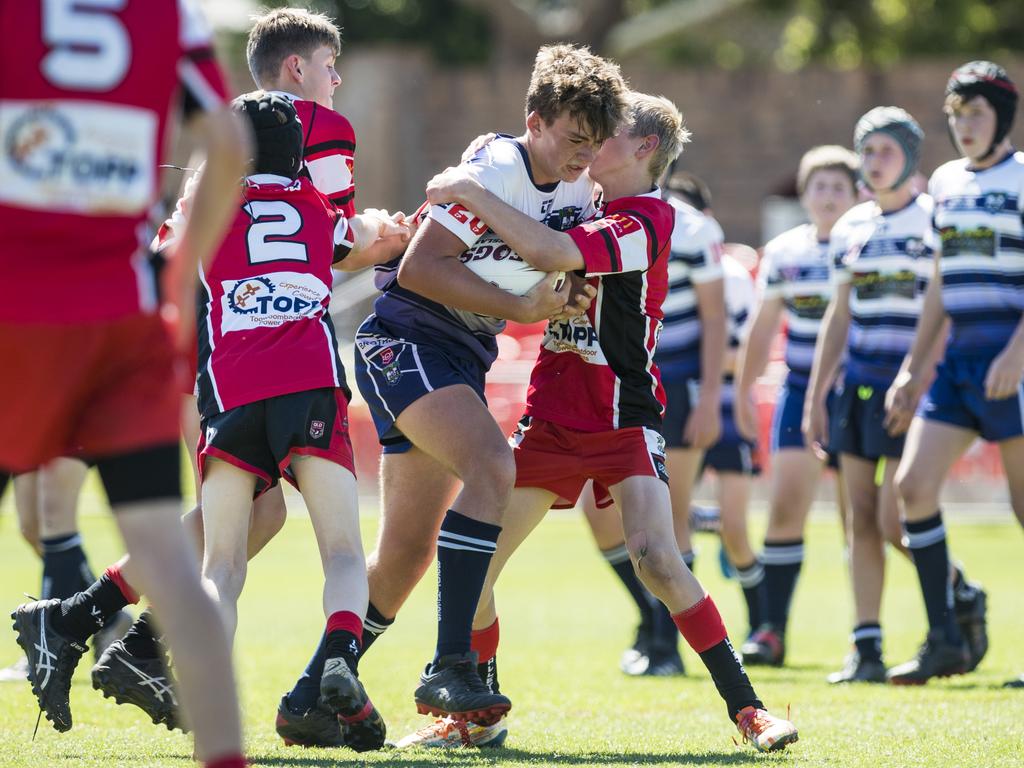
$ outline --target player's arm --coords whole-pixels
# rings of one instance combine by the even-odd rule
[[[721,388],[724,358],[727,344],[727,320],[724,293],[724,279],[718,278],[702,282],[694,280],[693,284],[701,327],[701,374],[698,401],[684,428],[684,440],[693,447],[700,449],[709,447],[717,441],[721,430]]]
[[[736,391],[735,404],[735,412],[737,425],[744,436],[750,438],[757,437],[757,422],[751,410],[753,388],[758,378],[764,373],[770,358],[771,346],[777,334],[784,304],[781,294],[768,294],[763,291],[755,307],[749,330],[736,355],[735,370]]]
[[[933,257],[932,277],[925,290],[921,312],[918,319],[911,348],[904,359],[900,370],[886,394],[886,414],[884,424],[889,433],[895,436],[903,433],[908,429],[921,396],[934,368],[942,353],[949,326],[949,321],[942,302],[941,287],[940,256],[937,252]]]
[[[352,272],[391,261],[405,249],[410,239],[410,229],[404,213],[389,214],[386,210],[368,209],[362,213],[349,218],[340,217],[335,229],[334,240],[334,268],[340,271]]]
[[[397,275],[400,285],[438,303],[476,313],[526,323],[538,322],[560,312],[565,306],[569,289],[568,282],[558,292],[554,288],[556,274],[551,274],[524,296],[516,296],[489,283],[475,274],[459,261],[458,256],[467,248],[463,240],[433,219],[428,219],[420,226],[403,259]]]
[[[809,446],[817,445],[823,451],[827,445],[828,429],[826,406],[826,399],[834,381],[845,349],[851,319],[850,304],[851,283],[848,279],[836,283],[834,293],[825,312],[815,350],[805,404],[802,429]]]
[[[526,262],[536,269],[547,272],[570,271],[585,268],[583,254],[568,233],[556,231],[522,213],[506,203],[487,189],[462,166],[450,168],[434,177],[428,184],[426,190],[428,201],[436,205],[454,202],[463,205],[483,221]]]

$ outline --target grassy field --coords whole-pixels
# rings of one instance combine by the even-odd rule
[[[498,594],[502,623],[501,680],[514,703],[507,749],[494,751],[356,753],[282,747],[272,728],[278,698],[301,670],[322,626],[318,561],[308,520],[292,517],[278,539],[253,563],[242,602],[237,656],[250,758],[259,766],[389,765],[404,768],[439,765],[568,766],[738,766],[776,764],[878,768],[893,766],[1024,766],[1024,691],[1002,691],[1000,683],[1024,670],[1024,590],[1020,587],[1023,537],[1008,515],[1001,523],[954,522],[950,527],[956,553],[989,589],[992,651],[976,674],[915,689],[875,687],[830,688],[822,680],[844,657],[850,622],[850,601],[840,538],[831,519],[812,522],[808,532],[808,558],[795,599],[787,669],[751,670],[757,690],[772,710],[790,710],[802,740],[783,754],[762,756],[736,743],[722,704],[698,659],[686,649],[686,679],[628,679],[617,670],[618,655],[631,640],[634,619],[622,589],[596,554],[582,519],[572,513],[551,516],[510,565]],[[189,766],[192,742],[182,735],[153,727],[137,709],[115,705],[90,688],[87,663],[82,663],[72,691],[74,730],[58,735],[43,722],[35,742],[30,741],[37,710],[27,683],[0,685],[0,768],[84,766]],[[419,670],[431,651],[434,634],[434,580],[428,575],[399,618],[362,664],[362,677],[396,739],[428,721],[416,715],[411,695]],[[909,658],[922,636],[923,610],[909,564],[893,557],[884,616],[888,661]],[[6,612],[38,588],[38,564],[18,537],[8,493],[0,520],[0,601]],[[716,599],[735,638],[745,630],[739,586],[719,576],[716,540],[700,535],[697,572]],[[94,568],[102,567],[119,553],[111,521],[106,516],[86,515],[83,528]],[[13,661],[17,653],[12,631],[0,632],[0,664]],[[364,541],[373,542],[376,520],[371,514],[365,518]]]

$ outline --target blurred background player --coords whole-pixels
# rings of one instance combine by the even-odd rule
[[[209,112],[199,129],[208,152],[207,174],[196,195],[197,213],[182,239],[180,265],[167,281],[183,316],[182,339],[191,328],[194,276],[189,268],[213,253],[231,216],[231,189],[245,165],[247,134],[221,107],[225,86],[211,53],[209,33],[197,11],[188,2],[132,2],[86,8],[5,0],[0,6],[0,28],[18,34],[18,43],[0,51],[0,130],[20,149],[0,159],[0,227],[8,234],[0,261],[12,298],[0,313],[0,356],[20,373],[0,412],[0,468],[5,472],[29,470],[70,451],[95,459],[127,548],[139,558],[139,579],[168,628],[168,640],[176,654],[186,712],[196,729],[196,754],[205,764],[224,768],[244,765],[231,659],[224,631],[214,606],[200,586],[195,560],[180,524],[180,462],[171,345],[156,311],[155,287],[145,274],[146,261],[137,235],[157,194],[157,164],[175,120],[169,108],[183,87],[189,109]],[[28,656],[30,683],[48,719],[62,732],[72,727],[68,696],[73,670],[97,621],[72,600],[30,602],[13,613],[19,641]],[[27,285],[48,284],[51,303],[34,302]]]
[[[631,92],[621,130],[603,144],[590,173],[602,189],[606,204],[592,220],[562,233],[542,226],[500,200],[461,168],[434,178],[428,186],[428,197],[435,202],[454,200],[483,218],[503,241],[530,263],[547,270],[583,271],[598,295],[582,319],[586,333],[572,333],[569,321],[551,322],[530,382],[525,413],[512,440],[516,465],[516,485],[474,623],[477,634],[498,628],[493,589],[501,568],[558,499],[575,502],[588,479],[608,488],[620,509],[632,564],[647,587],[671,610],[673,623],[706,665],[736,727],[759,751],[777,750],[798,739],[793,725],[764,711],[731,645],[716,606],[687,568],[672,534],[673,512],[665,468],[665,442],[659,433],[666,398],[654,357],[668,284],[669,255],[677,212],[663,200],[657,181],[689,137],[677,108],[667,99]],[[495,631],[490,650],[498,645]]]
[[[953,142],[962,157],[938,167],[928,185],[935,205],[928,243],[934,251],[934,268],[909,352],[889,392],[887,426],[895,435],[907,430],[905,456],[895,480],[902,503],[906,537],[918,574],[930,629],[915,658],[889,670],[889,681],[899,684],[924,684],[931,678],[970,671],[984,638],[979,627],[965,638],[948,584],[950,561],[939,498],[942,484],[954,463],[978,437],[999,444],[1014,514],[1024,524],[1024,417],[1021,382],[1024,371],[1024,325],[1017,277],[1021,270],[1020,240],[1024,234],[1024,154],[1014,151],[1009,136],[1018,103],[1018,89],[1003,68],[990,61],[972,61],[956,69],[947,82],[944,105]],[[950,329],[943,359],[920,410],[915,411],[933,370],[931,351],[941,340],[948,319]]]
[[[874,197],[848,210],[833,227],[829,242],[834,291],[823,319],[805,402],[803,424],[805,441],[812,446],[829,446],[838,453],[850,506],[849,543],[856,621],[852,636],[854,648],[843,670],[830,677],[830,682],[885,682],[880,611],[885,571],[885,543],[902,550],[893,480],[903,448],[902,439],[889,435],[883,426],[885,393],[909,344],[909,331],[920,309],[923,282],[922,265],[928,254],[923,238],[931,217],[931,199],[914,191],[913,179],[924,135],[913,117],[897,107],[877,107],[860,118],[854,130],[854,145],[859,157],[862,177]],[[835,386],[837,398],[829,420],[826,399]],[[840,364],[846,365],[841,382],[835,382]]]
[[[797,189],[809,222],[783,233],[766,244],[758,275],[758,295],[746,339],[738,355],[734,413],[740,434],[755,441],[760,429],[754,402],[754,385],[768,364],[771,348],[784,315],[786,320],[785,360],[788,372],[776,402],[771,430],[771,483],[768,523],[760,563],[753,568],[764,568],[762,623],[741,647],[745,664],[782,665],[785,655],[785,635],[792,597],[804,558],[803,537],[807,518],[818,489],[825,462],[803,441],[801,422],[816,338],[831,295],[828,258],[828,240],[834,224],[856,201],[858,158],[847,149],[830,144],[810,149],[802,158],[797,171]],[[835,496],[841,501],[841,488]]]
[[[63,600],[89,587],[96,579],[89,565],[78,526],[78,509],[79,495],[89,468],[89,464],[76,458],[60,457],[31,472],[16,475],[13,480],[16,513],[23,538],[42,560],[42,579],[39,595],[42,600],[57,598]],[[92,650],[96,660],[112,642],[123,635],[132,622],[132,616],[122,609],[106,620],[103,628],[93,637]],[[0,682],[24,681],[28,676],[27,657],[22,656],[11,666],[0,670]]]
[[[437,553],[439,568],[438,643],[415,694],[418,709],[491,725],[511,706],[508,698],[485,687],[470,648],[472,618],[515,473],[507,442],[483,402],[483,379],[497,352],[494,336],[504,327],[504,318],[530,323],[563,311],[570,290],[554,291],[554,274],[521,297],[502,291],[469,271],[457,258],[486,232],[487,226],[460,205],[432,208],[402,260],[378,270],[383,293],[357,334],[357,384],[370,407],[383,448],[381,472],[382,518],[376,550],[369,558],[370,602],[363,642],[365,651],[392,620]],[[581,48],[551,45],[539,51],[526,100],[526,133],[518,139],[503,136],[487,145],[467,164],[484,182],[521,209],[553,226],[570,227],[593,206],[593,184],[582,175],[596,152],[595,144],[611,133],[619,116],[624,85],[617,67]],[[280,706],[297,715],[313,713],[324,657],[322,643],[303,675]],[[306,744],[324,740],[331,724],[310,717]],[[451,503],[453,474],[464,482],[458,497]]]

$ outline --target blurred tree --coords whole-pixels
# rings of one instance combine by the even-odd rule
[[[1024,50],[1024,0],[314,0],[311,5],[340,19],[346,43],[412,42],[428,47],[442,65],[531,60],[539,44],[560,40],[586,43],[598,51],[622,57],[639,53],[674,62],[711,62],[726,68],[773,62],[783,70],[796,70],[814,61],[845,70],[861,66],[888,67],[903,58],[952,53],[996,57]],[[295,0],[272,0],[272,5],[285,5]]]

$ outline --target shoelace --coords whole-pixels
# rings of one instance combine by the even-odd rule
[[[479,675],[475,666],[469,662],[462,662],[453,666],[453,669],[456,673],[460,681],[464,683],[470,692],[478,694],[487,694],[491,693],[490,689],[484,684]]]
[[[463,744],[467,746],[471,744],[471,740],[468,728],[465,723],[462,723],[451,718],[439,718],[433,723],[418,730],[416,735],[426,738],[437,736],[441,738],[447,738],[453,731],[457,731]]]

